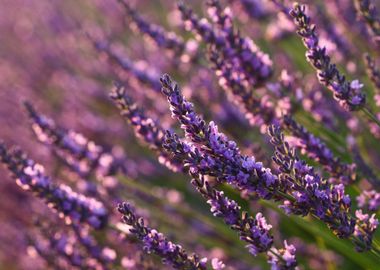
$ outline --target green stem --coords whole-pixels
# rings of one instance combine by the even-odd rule
[[[368,108],[364,107],[360,110],[364,112],[364,113],[368,118],[374,122],[380,127],[380,123],[379,119],[376,119],[378,118],[374,115],[373,114]]]
[[[275,256],[280,260],[284,262],[285,262],[284,258],[277,253],[275,252],[273,248],[272,248],[268,250],[268,253],[270,253]]]

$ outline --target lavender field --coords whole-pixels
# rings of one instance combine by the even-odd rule
[[[101,270],[122,269],[140,270],[175,269],[191,270],[380,269],[380,239],[378,214],[380,206],[380,0],[302,0],[299,4],[286,0],[158,0],[86,0],[82,1],[2,0],[0,4],[0,203],[0,270],[79,269]]]

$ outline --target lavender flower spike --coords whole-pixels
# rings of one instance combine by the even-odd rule
[[[326,48],[319,47],[319,39],[315,32],[316,27],[310,23],[311,19],[305,13],[305,6],[296,3],[290,13],[298,29],[297,33],[301,36],[307,49],[306,55],[307,59],[317,71],[318,78],[321,84],[325,85],[327,87],[334,93],[334,97],[339,103],[342,106],[346,109],[352,111],[359,110],[365,105],[366,101],[365,95],[360,89],[364,86],[357,79],[351,82],[346,80],[345,76],[340,73],[335,64],[332,64],[329,57],[326,52]]]
[[[181,37],[177,36],[174,32],[166,32],[162,27],[158,25],[152,24],[146,21],[140,16],[137,14],[136,10],[131,7],[129,3],[125,0],[118,0],[123,5],[125,9],[132,21],[141,33],[146,35],[150,37],[157,45],[157,46],[165,48],[172,51],[177,55],[182,54],[185,48],[185,45]]]
[[[182,169],[180,165],[175,160],[169,161],[167,154],[164,150],[162,144],[163,144],[165,131],[161,126],[152,119],[146,116],[138,107],[126,93],[125,88],[117,84],[110,94],[111,99],[113,100],[119,109],[122,116],[133,126],[136,136],[144,142],[159,155],[159,159],[160,163],[164,164],[174,171],[179,171]]]
[[[131,232],[136,235],[138,239],[142,241],[144,245],[144,249],[149,253],[154,253],[161,257],[164,263],[170,265],[176,269],[191,270],[206,270],[207,258],[200,259],[196,254],[188,255],[184,249],[179,245],[173,243],[166,239],[164,235],[155,230],[145,226],[143,219],[136,216],[130,204],[124,202],[118,205],[118,210],[122,215],[122,221],[132,227]]]
[[[377,211],[380,207],[380,193],[376,192],[375,190],[371,190],[367,191],[365,190],[356,198],[358,203],[358,207],[359,207],[362,209],[367,209],[372,212],[377,212]]]
[[[291,132],[294,136],[300,139],[301,143],[301,147],[304,152],[311,158],[323,165],[326,170],[330,173],[333,178],[333,182],[342,183],[347,185],[355,181],[356,175],[355,171],[356,167],[355,164],[346,164],[341,162],[339,158],[335,157],[330,149],[317,137],[312,134],[304,127],[298,123],[289,115],[285,115],[283,119],[284,124]]]
[[[94,237],[85,229],[73,223],[73,230],[78,241],[85,249],[90,257],[94,258],[102,267],[105,270],[109,269],[108,264],[114,264],[116,257],[116,253],[113,249],[99,245]]]
[[[357,251],[361,252],[369,250],[371,248],[373,235],[375,232],[379,223],[379,221],[375,218],[375,214],[372,214],[370,217],[369,214],[364,214],[361,210],[357,210],[355,213],[357,220],[355,227],[354,235],[358,238],[357,245],[356,247]]]
[[[355,0],[355,5],[357,10],[367,23],[368,27],[372,32],[373,33],[375,42],[380,45],[380,15],[377,11],[375,3],[374,3],[370,0]]]
[[[226,135],[218,131],[218,128],[213,121],[208,124],[199,116],[195,112],[193,108],[193,104],[185,100],[181,94],[177,85],[168,75],[164,75],[161,79],[163,87],[162,91],[167,97],[172,113],[173,117],[177,118],[181,124],[181,128],[185,130],[186,136],[189,139],[198,147],[193,151],[189,151],[189,146],[182,156],[186,155],[195,156],[195,160],[199,160],[199,156],[205,160],[201,165],[200,170],[206,171],[217,178],[219,182],[227,182],[241,190],[247,190],[250,192],[255,192],[262,198],[271,198],[275,192],[278,180],[276,176],[272,174],[270,168],[264,168],[261,162],[256,162],[254,157],[244,156],[241,154],[236,142],[228,140]],[[167,143],[168,149],[174,148],[182,143],[174,137],[169,135],[169,142]]]
[[[380,102],[380,71],[374,59],[368,54],[368,53],[364,55],[364,58],[367,70],[367,73],[372,82],[376,89],[377,94],[375,97],[377,105],[379,106]]]
[[[67,223],[79,222],[86,223],[96,229],[101,229],[106,226],[108,219],[108,214],[102,203],[92,198],[88,198],[73,191],[69,186],[63,185],[56,186],[52,183],[50,178],[44,174],[44,167],[27,158],[27,156],[21,151],[16,149],[9,151],[1,142],[0,147],[0,159],[8,168],[12,172],[17,184],[23,189],[33,192],[36,196],[41,198],[52,208],[59,212],[60,217],[65,217]]]
[[[257,213],[255,218],[249,216],[246,212],[240,213],[240,206],[234,201],[226,197],[223,192],[218,191],[211,187],[207,181],[205,181],[203,176],[196,176],[194,173],[192,183],[207,201],[207,202],[211,207],[211,211],[214,216],[222,218],[226,224],[230,226],[234,230],[239,231],[240,239],[248,243],[247,247],[250,253],[255,256],[260,253],[267,252],[271,247],[273,243],[273,238],[269,232],[272,227],[271,225],[267,224],[266,220],[261,213]]]
[[[229,63],[228,59],[223,54],[219,52],[216,46],[209,46],[208,58],[212,64],[216,74],[219,78],[218,82],[222,89],[226,91],[233,101],[245,115],[250,124],[261,128],[262,127],[269,123],[274,123],[276,115],[273,108],[266,99],[262,98],[260,99],[255,96],[251,88],[251,84],[240,75],[239,68],[233,63]]]
[[[271,264],[271,269],[274,270],[282,270],[293,269],[297,266],[297,262],[295,256],[296,249],[293,245],[289,245],[286,240],[285,242],[284,240],[284,248],[279,250],[274,248],[273,253],[277,255],[274,255],[268,252],[269,260],[268,262]]]
[[[120,85],[116,85],[112,91],[110,95],[111,98],[116,104],[121,111],[121,115],[128,119],[135,128],[137,136],[144,141],[154,149],[159,149],[161,146],[164,133],[162,129],[156,125],[152,119],[144,116],[142,112],[132,100],[126,93],[125,88]]]
[[[350,197],[344,193],[344,188],[343,184],[337,185],[331,185],[317,174],[311,166],[309,166],[303,161],[299,159],[294,149],[290,148],[288,143],[284,140],[284,136],[278,126],[273,125],[269,128],[268,132],[271,137],[271,142],[275,147],[275,153],[273,157],[274,162],[278,165],[281,172],[279,175],[280,183],[282,183],[282,192],[292,195],[292,198],[286,199],[282,207],[286,213],[291,214],[306,215],[310,213],[326,223],[329,227],[338,237],[347,238],[351,236],[354,229],[355,221],[350,215],[350,208],[351,204]]]
[[[226,178],[225,174],[229,175],[228,168],[222,168],[226,165],[205,153],[201,153],[192,145],[185,141],[181,141],[176,134],[167,131],[166,140],[164,146],[166,150],[174,155],[178,160],[182,160],[184,167],[193,178],[191,182],[207,201],[211,208],[213,215],[223,219],[226,224],[239,233],[240,239],[248,243],[247,247],[250,253],[255,256],[260,253],[267,252],[269,261],[272,260],[270,254],[279,257],[278,266],[284,262],[276,249],[271,247],[273,243],[273,239],[270,233],[271,225],[267,224],[266,220],[261,213],[257,213],[255,217],[249,216],[246,212],[240,213],[240,206],[234,201],[226,197],[224,193],[213,188],[204,178],[205,175],[215,176],[219,181]],[[245,166],[248,167],[254,163],[251,159],[245,161]],[[244,173],[238,174],[244,179]],[[297,264],[291,264],[290,270]]]
[[[89,177],[92,172],[95,172],[99,175],[104,176],[114,174],[119,170],[125,173],[127,172],[126,160],[123,158],[116,158],[113,154],[102,147],[89,140],[82,135],[71,130],[67,130],[61,127],[57,126],[53,120],[37,112],[31,104],[25,101],[25,106],[32,121],[32,128],[39,141],[46,145],[53,147],[56,155],[66,163],[66,165],[82,177],[85,178]]]
[[[94,40],[90,37],[89,37],[95,48],[100,52],[105,53],[110,60],[115,63],[131,76],[137,79],[137,81],[150,87],[158,93],[160,89],[160,85],[158,81],[158,77],[156,77],[154,73],[143,69],[135,64],[135,62],[123,55],[119,52],[114,49],[105,41],[98,41]]]
[[[194,32],[202,38],[205,43],[215,46],[219,52],[236,65],[238,66],[242,76],[253,85],[256,86],[260,85],[266,81],[272,74],[272,62],[269,57],[269,56],[262,52],[258,46],[249,38],[241,36],[239,32],[234,30],[232,23],[231,11],[227,8],[223,10],[217,0],[211,0],[207,2],[209,6],[209,12],[216,25],[216,27],[209,23],[207,19],[199,19],[197,15],[181,1],[178,3],[178,8],[187,27],[187,29]]]

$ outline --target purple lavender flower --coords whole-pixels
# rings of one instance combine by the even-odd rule
[[[306,154],[311,158],[323,165],[326,170],[330,173],[333,178],[333,182],[340,183],[347,185],[351,183],[356,180],[356,175],[355,171],[356,167],[355,164],[346,164],[341,162],[339,158],[334,156],[332,152],[320,139],[309,132],[306,128],[294,121],[294,119],[289,115],[285,115],[283,119],[284,120],[284,124],[291,132],[295,137],[299,138],[302,146],[301,147],[305,154]]]
[[[358,203],[358,207],[362,209],[367,209],[372,212],[377,212],[380,206],[380,193],[379,193],[374,190],[368,190],[370,191],[365,190],[356,198]]]
[[[356,222],[354,234],[358,239],[356,247],[357,251],[362,252],[371,249],[373,235],[376,230],[379,223],[379,221],[375,218],[375,214],[372,214],[370,217],[369,214],[364,214],[361,210],[357,210],[355,213],[357,220]]]
[[[123,157],[115,157],[111,152],[106,150],[101,146],[87,139],[82,135],[71,130],[67,130],[56,125],[53,120],[37,112],[30,103],[25,102],[25,105],[30,117],[32,121],[32,128],[39,141],[49,146],[53,146],[56,155],[65,162],[67,166],[77,173],[81,177],[85,178],[89,177],[91,173],[95,171],[98,177],[104,177],[108,175],[114,175],[119,170],[127,174],[127,160]]]
[[[211,207],[211,212],[215,216],[223,219],[225,223],[238,232],[240,236],[240,239],[248,243],[247,247],[250,253],[255,256],[260,253],[268,251],[271,247],[273,243],[273,238],[270,234],[271,225],[267,224],[266,220],[261,213],[257,213],[255,217],[250,216],[244,212],[240,215],[240,206],[234,201],[226,197],[223,192],[218,191],[211,187],[209,183],[205,181],[203,176],[197,176],[196,174],[192,173],[193,178],[192,183],[207,201],[207,202]]]
[[[332,21],[323,9],[321,5],[317,5],[317,14],[319,18],[317,22],[321,24],[322,28],[326,33],[325,33],[328,39],[335,44],[336,48],[336,50],[334,50],[335,55],[336,54],[341,58],[350,59],[348,58],[353,57],[353,48],[351,44],[350,43],[341,32],[337,25]]]
[[[96,240],[93,236],[89,234],[88,230],[75,224],[73,224],[73,230],[75,234],[78,244],[79,243],[83,246],[90,257],[96,260],[103,269],[108,269],[109,265],[114,263],[116,258],[116,252],[112,249],[108,247],[103,247],[98,244]]]
[[[207,172],[211,175],[218,177],[218,174],[207,169],[207,162],[211,165],[216,165],[212,157],[207,156],[206,158],[202,157],[196,148],[192,153],[192,146],[183,142],[179,141],[178,136],[167,131],[166,140],[164,146],[168,151],[173,153],[178,160],[182,159],[185,167],[193,178],[192,183],[207,201],[211,208],[213,215],[223,219],[226,224],[239,233],[240,239],[248,243],[247,247],[250,253],[255,256],[260,253],[268,251],[268,255],[273,242],[273,239],[269,232],[271,225],[267,224],[266,220],[261,213],[257,213],[255,217],[248,216],[247,213],[240,214],[240,206],[234,201],[226,197],[223,192],[215,190],[208,182],[204,180],[204,176]],[[243,166],[246,168],[251,168],[255,166],[253,158],[245,160]],[[291,265],[288,269],[293,269],[296,263]]]
[[[179,245],[173,243],[165,238],[165,236],[154,229],[145,226],[143,219],[136,216],[130,204],[126,203],[122,203],[118,205],[118,210],[122,215],[122,221],[132,227],[131,232],[136,235],[139,240],[143,242],[145,251],[149,253],[154,253],[161,257],[164,263],[170,265],[176,269],[188,269],[207,270],[206,266],[207,258],[200,259],[196,254],[188,255],[186,251]]]
[[[326,52],[326,48],[321,48],[319,45],[319,40],[315,30],[316,27],[310,23],[311,19],[305,13],[305,6],[297,4],[296,3],[290,13],[298,29],[297,33],[301,36],[307,49],[306,57],[317,71],[318,78],[321,83],[333,91],[335,99],[345,108],[351,111],[362,109],[366,102],[365,95],[361,92],[362,84],[357,80],[350,82],[341,74],[334,64],[332,64],[329,57]]]
[[[370,29],[374,36],[374,39],[376,43],[380,44],[380,16],[376,8],[376,5],[370,0],[355,0],[355,5],[357,10],[363,18],[367,24],[369,29]]]
[[[273,157],[274,162],[278,165],[281,172],[279,176],[283,191],[293,196],[285,201],[282,207],[288,214],[292,213],[300,215],[307,215],[309,212],[325,222],[336,235],[343,238],[350,237],[353,232],[355,220],[349,214],[351,204],[350,197],[344,194],[344,188],[343,184],[335,185],[330,185],[317,174],[315,173],[313,168],[298,158],[295,149],[290,148],[279,128],[273,125],[269,128],[268,132],[271,137],[271,142],[275,147],[275,153]]]
[[[234,141],[229,141],[225,134],[218,131],[218,128],[213,121],[208,124],[200,117],[195,112],[191,103],[186,101],[179,91],[178,85],[170,79],[169,75],[165,75],[160,79],[163,86],[163,92],[167,97],[170,104],[173,117],[177,118],[181,124],[181,128],[185,130],[185,136],[194,143],[194,147],[184,142],[180,142],[176,136],[172,136],[169,131],[166,139],[165,146],[167,150],[171,149],[176,158],[184,160],[184,156],[189,156],[193,163],[188,162],[191,169],[212,173],[220,182],[227,182],[240,189],[258,193],[261,198],[269,198],[273,195],[276,188],[278,179],[271,172],[270,168],[264,168],[261,162],[256,162],[254,157],[243,156]],[[196,165],[198,162],[201,166]]]
[[[261,213],[257,213],[255,217],[248,216],[247,213],[240,214],[240,206],[234,201],[226,197],[223,192],[215,190],[208,182],[204,180],[204,175],[216,176],[220,180],[225,172],[222,164],[220,164],[212,157],[204,153],[202,154],[194,146],[179,140],[178,136],[168,131],[166,137],[166,141],[164,145],[167,151],[173,153],[178,160],[183,160],[184,167],[193,178],[192,183],[207,201],[211,207],[211,211],[214,216],[222,218],[226,224],[239,233],[240,239],[248,243],[247,247],[250,253],[255,256],[259,253],[267,251],[268,254],[273,252],[271,248],[273,240],[269,232],[272,226],[267,224],[266,220]],[[256,167],[255,162],[253,158],[248,158],[243,163],[243,167],[247,169]],[[243,181],[247,181],[248,175],[241,174]],[[297,263],[289,265],[291,270]],[[266,181],[271,181],[268,173]],[[257,164],[259,166],[263,165]]]
[[[268,7],[265,1],[261,0],[239,0],[237,1],[232,1],[234,2],[238,2],[242,5],[242,9],[251,17],[249,18],[258,19],[262,19],[266,17],[270,14]]]
[[[377,106],[380,106],[380,71],[376,64],[375,60],[369,55],[371,54],[366,53],[364,56],[364,58],[367,70],[367,73],[371,80],[377,91],[377,94],[375,95],[375,99]]]
[[[143,140],[154,149],[159,149],[161,146],[164,132],[151,118],[147,118],[143,113],[126,93],[125,88],[120,85],[116,85],[113,91],[111,92],[110,97],[114,100],[121,111],[121,115],[130,121],[135,128],[136,134],[139,138]]]
[[[272,104],[265,98],[260,99],[255,96],[250,84],[238,70],[240,68],[234,64],[229,62],[212,44],[209,48],[209,59],[219,79],[219,84],[231,97],[230,99],[243,111],[250,124],[258,127],[262,127],[269,123],[274,123],[276,115]]]
[[[182,162],[192,175],[197,174],[214,176],[220,182],[226,182],[240,189],[257,195],[262,198],[268,199],[273,197],[277,199],[284,199],[283,209],[289,214],[304,215],[311,213],[326,223],[334,233],[341,237],[350,237],[354,230],[355,221],[349,214],[351,202],[349,196],[345,195],[343,185],[331,185],[314,172],[313,168],[307,165],[296,156],[294,149],[290,149],[278,127],[273,126],[268,130],[272,138],[271,143],[277,148],[273,160],[279,165],[280,173],[277,177],[268,168],[264,168],[260,162],[256,162],[254,157],[242,156],[235,142],[229,141],[225,135],[219,132],[214,123],[207,124],[202,118],[195,114],[192,104],[186,101],[180,93],[177,84],[171,81],[169,75],[164,75],[161,81],[163,85],[163,92],[168,98],[173,116],[179,120],[182,128],[186,131],[186,136],[192,143],[179,140],[178,136],[169,132],[167,133],[164,148]]]
[[[100,52],[105,53],[110,60],[114,62],[130,75],[136,78],[140,82],[148,86],[159,93],[160,89],[159,78],[155,76],[155,74],[137,66],[134,62],[110,46],[111,45],[104,41],[99,41],[93,40],[90,36],[90,39],[93,43],[96,49]]]
[[[185,49],[185,45],[183,39],[175,34],[174,32],[166,32],[161,26],[154,24],[148,22],[140,16],[138,14],[134,8],[132,8],[128,2],[124,0],[118,0],[123,6],[134,25],[138,28],[139,32],[149,37],[156,43],[158,47],[162,47],[174,52],[175,55],[181,55]]]
[[[374,215],[369,218],[369,214],[363,214],[361,210],[356,211],[356,219],[351,217],[350,210],[351,201],[348,195],[345,195],[344,187],[342,184],[338,185],[328,185],[326,181],[322,180],[319,175],[314,172],[313,168],[309,166],[304,162],[299,160],[294,150],[289,147],[278,127],[272,126],[269,131],[271,138],[271,142],[276,148],[275,156],[273,158],[275,162],[280,166],[281,173],[278,178],[292,182],[287,187],[292,194],[295,200],[286,200],[282,207],[289,213],[297,212],[303,214],[310,212],[317,217],[327,223],[334,233],[343,238],[351,237],[358,251],[365,251],[371,249],[372,236],[377,226],[378,222]]]
[[[88,269],[89,265],[86,263],[84,255],[80,252],[75,243],[76,239],[70,235],[61,232],[51,233],[43,232],[45,240],[39,239],[38,243],[36,240],[36,247],[41,254],[45,254],[45,256],[54,256],[58,262],[60,257],[62,259],[71,267],[77,267],[83,269]],[[45,227],[44,230],[48,230]]]
[[[163,151],[164,129],[157,123],[152,119],[148,117],[143,113],[126,93],[125,88],[120,85],[116,85],[110,96],[116,104],[120,110],[120,114],[133,126],[136,136],[143,141],[152,149],[158,153],[160,163],[165,164],[169,168],[175,171],[180,171],[181,167],[178,162],[174,160],[170,161],[167,157],[167,153]]]
[[[67,223],[79,222],[86,223],[96,229],[101,229],[106,226],[108,219],[108,214],[102,203],[92,198],[88,198],[75,192],[68,186],[62,184],[62,185],[57,186],[52,183],[50,178],[44,174],[44,167],[27,158],[27,156],[22,151],[15,149],[10,151],[2,144],[0,144],[0,158],[3,164],[5,164],[12,173],[17,183],[22,189],[30,191],[45,201],[48,205],[50,207],[58,211],[61,217],[65,217]]]
[[[205,19],[200,19],[194,14],[192,10],[187,7],[181,1],[178,5],[179,9],[187,27],[186,28],[198,34],[207,44],[215,46],[219,52],[223,55],[225,59],[229,59],[241,68],[241,75],[254,86],[258,86],[268,79],[272,74],[272,63],[268,56],[262,52],[252,40],[246,37],[244,38],[240,36],[240,34],[235,31],[232,25],[232,19],[229,8],[223,10],[217,0],[211,0],[208,2],[209,8],[209,13],[216,26],[214,27]]]
[[[284,248],[279,250],[275,249],[274,249],[273,253],[277,255],[275,255],[268,253],[269,257],[270,257],[268,262],[271,264],[271,269],[274,270],[280,270],[293,269],[297,266],[297,262],[295,256],[296,248],[292,245],[288,245],[287,241],[284,241]]]

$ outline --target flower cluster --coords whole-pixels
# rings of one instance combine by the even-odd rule
[[[160,25],[152,24],[143,19],[136,11],[128,2],[124,0],[118,1],[122,4],[131,20],[137,29],[143,34],[149,37],[156,43],[158,47],[162,47],[173,52],[177,55],[182,54],[185,48],[185,44],[181,37],[177,36],[174,32],[166,32]]]
[[[308,165],[303,161],[299,159],[294,149],[290,148],[289,144],[284,140],[284,136],[278,126],[273,125],[269,128],[268,132],[271,138],[271,142],[275,147],[275,153],[273,157],[274,162],[278,165],[281,172],[279,176],[283,191],[293,196],[283,202],[282,208],[288,213],[303,215],[310,213],[322,220],[340,237],[346,238],[350,236],[353,232],[355,221],[349,214],[351,204],[350,197],[344,193],[344,188],[343,184],[335,185],[330,185],[316,173],[312,167]]]
[[[317,71],[319,81],[333,92],[335,97],[343,107],[349,110],[357,110],[363,107],[366,102],[365,95],[361,91],[363,84],[356,80],[350,82],[346,80],[345,76],[340,73],[335,64],[332,64],[330,58],[326,52],[326,48],[322,48],[319,44],[319,39],[315,31],[316,27],[310,23],[311,19],[305,13],[305,7],[296,3],[290,13],[298,29],[297,33],[301,36],[307,49],[306,56],[309,61]]]
[[[373,84],[377,90],[377,94],[375,97],[376,102],[379,107],[380,101],[380,97],[378,92],[380,91],[380,71],[377,66],[375,61],[367,52],[364,56],[365,63],[367,68],[367,73]]]
[[[131,226],[130,231],[138,237],[144,243],[144,248],[148,253],[152,252],[160,256],[166,264],[170,265],[177,269],[187,269],[206,270],[207,257],[200,259],[196,254],[188,255],[184,249],[179,245],[177,245],[166,239],[164,235],[155,230],[145,226],[143,219],[136,216],[130,204],[126,203],[118,204],[118,211],[123,215],[122,218],[123,222]]]
[[[355,4],[358,11],[363,18],[366,22],[369,28],[372,32],[374,36],[374,41],[379,44],[380,44],[380,17],[376,7],[376,4],[371,1],[373,0],[355,0]]]
[[[88,198],[75,192],[68,186],[62,184],[58,186],[52,183],[51,179],[44,174],[44,167],[36,163],[32,160],[27,158],[23,152],[17,149],[10,151],[2,144],[0,144],[0,154],[1,162],[6,165],[16,179],[16,183],[23,189],[33,192],[36,196],[41,198],[52,208],[59,212],[60,216],[64,217],[68,223],[77,222],[86,223],[96,229],[104,228],[107,224],[108,218],[108,214],[102,203],[92,198]]]
[[[105,150],[102,146],[98,145],[94,142],[89,140],[82,135],[71,130],[67,130],[56,125],[54,121],[44,115],[38,113],[30,103],[25,103],[27,110],[32,121],[32,128],[38,140],[44,144],[52,146],[55,151],[55,153],[63,162],[80,176],[87,179],[93,171],[98,176],[104,177],[108,175],[114,175],[118,171],[122,171],[123,173],[127,173],[127,161],[123,155],[120,157],[116,157],[109,151]]]
[[[213,122],[207,125],[205,121],[194,112],[193,105],[185,100],[179,91],[178,85],[170,79],[169,75],[164,75],[161,80],[163,87],[163,92],[167,97],[171,107],[172,115],[178,119],[186,133],[186,138],[193,142],[193,145],[179,139],[177,135],[168,132],[166,137],[165,148],[173,153],[176,158],[182,159],[192,174],[198,173],[213,176],[220,182],[226,182],[242,190],[257,194],[261,198],[268,199],[272,197],[284,199],[283,208],[285,212],[304,216],[310,213],[322,220],[340,237],[346,238],[351,236],[354,230],[355,221],[349,214],[351,203],[349,196],[344,194],[344,184],[331,185],[314,172],[314,169],[298,158],[294,150],[290,148],[279,128],[273,125],[269,130],[272,144],[277,148],[273,158],[281,172],[278,176],[273,174],[269,168],[264,168],[261,162],[256,162],[254,157],[242,156],[235,142],[229,141],[225,135],[219,132],[216,126]]]
[[[341,162],[339,158],[335,157],[332,152],[320,139],[316,137],[312,134],[304,127],[296,122],[290,115],[285,115],[283,119],[284,120],[284,124],[290,131],[294,136],[300,139],[301,147],[304,153],[308,155],[310,158],[315,160],[325,167],[327,171],[331,174],[332,182],[337,183],[342,183],[346,185],[350,184],[354,181],[356,177],[355,169],[355,164],[346,164]]]
[[[360,252],[369,250],[371,248],[373,235],[376,229],[379,224],[379,221],[375,218],[375,214],[370,215],[368,214],[364,214],[361,210],[357,210],[355,213],[357,220],[355,227],[354,235],[358,238],[359,241],[357,242],[356,249]]]
[[[163,87],[163,93],[166,95],[171,108],[172,114],[181,124],[181,128],[186,132],[185,136],[194,143],[194,146],[179,141],[177,136],[173,136],[169,132],[165,144],[165,149],[171,149],[176,157],[181,160],[185,156],[189,156],[191,162],[190,169],[199,171],[216,177],[219,182],[226,182],[235,186],[241,190],[246,190],[253,193],[257,193],[261,198],[268,198],[272,197],[277,186],[278,180],[276,176],[272,174],[271,169],[263,167],[262,162],[256,162],[254,156],[245,156],[241,154],[236,142],[229,140],[226,135],[218,131],[218,128],[213,121],[208,124],[199,116],[195,112],[193,108],[193,104],[185,100],[181,94],[177,85],[168,75],[164,75],[161,79]],[[199,162],[200,166],[196,165]]]
[[[278,270],[293,269],[297,266],[297,264],[295,256],[296,249],[293,245],[289,245],[286,240],[285,242],[284,240],[284,248],[279,250],[276,249],[273,251],[274,255],[272,254],[268,255],[270,256],[269,262],[273,268],[270,269],[274,270]]]
[[[163,150],[163,146],[164,136],[165,132],[163,128],[151,118],[147,117],[142,110],[140,110],[137,106],[132,100],[126,93],[125,88],[120,85],[116,85],[110,96],[115,103],[118,107],[122,116],[133,126],[136,136],[158,153],[160,163],[165,164],[169,168],[175,171],[181,170],[181,166],[175,160],[171,161],[167,158],[167,154]]]
[[[133,61],[124,55],[119,51],[111,46],[111,45],[104,41],[97,41],[90,38],[94,45],[97,50],[106,54],[110,61],[115,62],[119,66],[126,72],[131,76],[135,78],[140,82],[148,86],[157,91],[161,90],[160,89],[160,85],[158,79],[153,72],[147,72],[146,68],[141,67]]]
[[[224,222],[239,233],[241,239],[248,243],[247,247],[250,253],[255,256],[260,253],[268,251],[271,247],[273,243],[273,238],[269,232],[272,227],[271,225],[267,224],[266,220],[261,213],[257,213],[255,217],[249,216],[246,212],[240,213],[240,206],[234,201],[227,198],[222,191],[218,191],[211,187],[209,183],[201,176],[193,178],[192,183],[201,194],[207,199],[207,203],[211,206],[211,211],[215,217],[223,218]]]
[[[369,190],[371,191],[363,191],[356,199],[358,203],[358,206],[362,209],[367,209],[372,212],[377,212],[380,206],[380,193],[379,193],[374,190]]]
[[[229,65],[235,65],[235,72],[245,80],[254,86],[260,85],[272,75],[272,63],[268,56],[262,52],[252,40],[246,37],[242,37],[234,30],[232,22],[231,10],[228,8],[223,9],[218,0],[211,0],[206,3],[209,5],[208,12],[214,26],[206,18],[199,19],[190,8],[181,2],[178,6],[187,29],[194,32],[200,36],[205,43],[214,47],[223,57],[226,61],[230,61]]]

